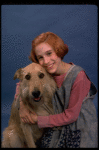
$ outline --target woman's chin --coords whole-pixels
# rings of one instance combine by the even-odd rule
[[[54,69],[47,69],[47,72],[51,74],[53,74],[57,71]]]

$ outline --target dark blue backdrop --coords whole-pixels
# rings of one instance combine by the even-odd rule
[[[2,49],[1,55],[2,53],[1,60],[1,88],[2,86],[1,93],[1,133],[8,124],[10,113],[11,105],[14,98],[16,84],[18,80],[14,81],[13,78],[15,72],[18,68],[23,67],[31,63],[28,58],[31,50],[31,42],[35,37],[43,32],[51,31],[60,36],[69,47],[69,52],[64,58],[64,62],[72,62],[84,68],[89,77],[93,83],[97,86],[97,53],[98,49],[97,45],[97,23],[97,14],[98,8],[94,5],[1,5],[1,16],[2,22],[1,26],[2,32]],[[97,104],[97,94],[94,100],[95,108],[98,109]]]

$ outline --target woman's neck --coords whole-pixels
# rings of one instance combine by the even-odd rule
[[[60,65],[58,66],[57,71],[56,73],[52,74],[52,76],[59,76],[67,72],[71,66],[71,64],[66,63],[62,61]]]

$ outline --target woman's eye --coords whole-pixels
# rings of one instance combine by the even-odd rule
[[[44,57],[40,57],[37,59],[42,59]]]
[[[51,52],[48,52],[47,55],[51,55]]]

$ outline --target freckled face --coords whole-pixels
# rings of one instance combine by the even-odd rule
[[[44,67],[47,71],[48,72],[51,74],[53,74],[57,73],[59,67],[61,63],[61,58],[57,56],[55,52],[51,46],[47,43],[42,43],[38,45],[37,44],[35,51],[36,55],[40,65]]]

